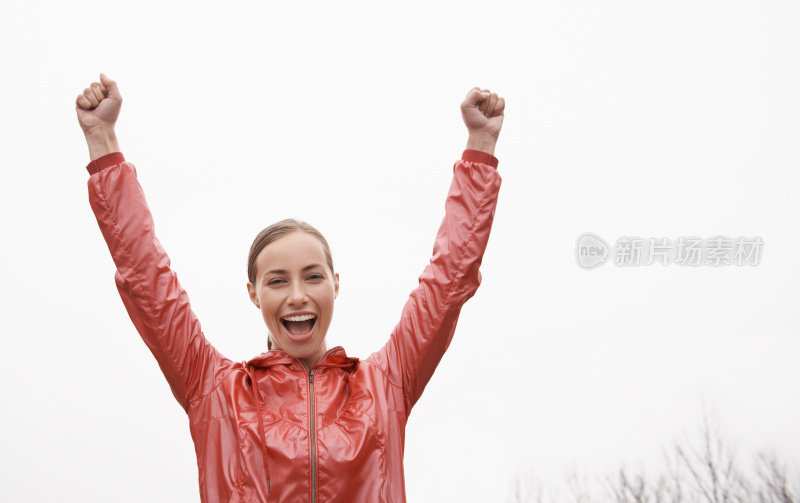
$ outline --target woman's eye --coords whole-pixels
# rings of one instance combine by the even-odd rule
[[[310,274],[309,279],[323,279],[323,277],[321,274],[315,273],[311,275]]]
[[[280,278],[276,278],[276,279],[271,280],[266,284],[271,285],[273,285],[278,284],[284,281],[284,280]]]

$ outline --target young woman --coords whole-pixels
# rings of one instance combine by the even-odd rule
[[[166,254],[155,235],[153,221],[134,168],[120,153],[114,130],[122,100],[118,85],[104,74],[76,99],[76,111],[89,147],[89,200],[117,268],[115,279],[121,298],[136,328],[156,358],[177,399],[188,415],[197,457],[202,502],[330,502],[405,502],[403,459],[405,423],[452,338],[462,305],[474,294],[480,282],[479,266],[488,240],[501,181],[493,152],[503,121],[504,99],[484,89],[472,88],[460,106],[469,133],[466,150],[454,166],[452,183],[445,205],[445,215],[434,243],[433,255],[403,309],[400,320],[383,347],[364,360],[348,356],[342,347],[327,348],[325,340],[340,283],[325,238],[311,226],[288,219],[265,229],[256,237],[249,256],[247,290],[254,305],[260,310],[269,332],[270,350],[246,362],[233,362],[222,355],[205,337]]]

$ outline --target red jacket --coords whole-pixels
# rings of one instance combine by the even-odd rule
[[[246,362],[230,361],[207,340],[165,252],[154,233],[153,221],[133,165],[118,152],[104,156],[88,164],[90,203],[117,267],[115,281],[123,302],[137,330],[157,360],[175,396],[188,415],[198,463],[200,496],[202,502],[331,502],[405,502],[403,463],[405,425],[410,414],[452,338],[461,307],[475,292],[482,278],[478,270],[490,233],[501,179],[496,170],[497,158],[481,151],[467,150],[454,166],[454,175],[445,206],[445,216],[435,240],[430,264],[425,268],[402,311],[401,318],[383,347],[364,360],[347,356],[342,346],[328,350],[321,362],[311,369],[281,350],[268,351]]]

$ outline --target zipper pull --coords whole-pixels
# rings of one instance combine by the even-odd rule
[[[315,370],[316,369],[311,369],[309,372],[309,383],[313,384],[313,378]]]

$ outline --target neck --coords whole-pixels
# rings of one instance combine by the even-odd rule
[[[312,354],[306,357],[299,358],[303,363],[309,370],[320,362],[324,357],[328,350],[327,348],[327,344],[324,340],[320,347]],[[272,349],[285,351],[281,346],[277,344],[273,341]],[[297,357],[287,352],[290,356]]]
[[[319,349],[313,354],[301,359],[308,369],[310,369],[319,363],[324,357],[327,352],[327,345],[323,342]]]

